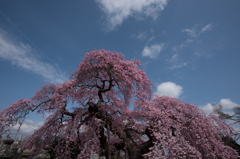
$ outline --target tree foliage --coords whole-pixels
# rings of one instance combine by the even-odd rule
[[[237,158],[237,152],[230,147],[225,146],[221,138],[220,133],[226,136],[231,136],[234,129],[211,113],[208,117],[201,109],[192,104],[186,103],[177,99],[164,96],[156,96],[152,94],[152,84],[143,70],[137,68],[142,65],[138,60],[124,61],[124,54],[102,50],[96,50],[87,53],[83,62],[79,64],[79,68],[74,73],[70,75],[70,81],[64,83],[59,85],[49,84],[45,84],[30,100],[26,99],[21,99],[11,105],[6,109],[0,112],[0,129],[1,134],[10,132],[10,126],[16,124],[14,122],[25,118],[28,113],[35,111],[40,114],[49,113],[53,113],[46,120],[41,128],[35,131],[33,135],[28,138],[28,143],[24,148],[31,148],[33,144],[40,136],[42,140],[41,144],[33,150],[32,156],[36,155],[46,144],[54,142],[56,135],[60,134],[64,141],[58,138],[56,144],[52,148],[58,158],[69,158],[77,146],[81,148],[78,155],[78,159],[83,158],[89,158],[91,153],[103,154],[108,157],[108,146],[110,146],[110,152],[112,157],[116,151],[124,151],[131,159],[152,158],[227,158]],[[108,144],[107,137],[104,132],[108,125],[112,136]],[[73,107],[70,112],[66,107],[70,101],[78,105],[78,107]],[[86,131],[80,131],[83,125],[87,126]],[[131,112],[129,106],[133,102],[134,108]]]

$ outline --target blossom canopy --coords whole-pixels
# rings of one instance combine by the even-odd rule
[[[51,113],[42,126],[29,137],[27,144],[23,149],[31,149],[35,142],[41,138],[41,142],[39,146],[33,148],[31,156],[36,156],[48,143],[51,147],[51,151],[54,151],[58,158],[89,158],[91,153],[102,154],[108,157],[109,152],[111,156],[120,151],[132,158],[187,158],[237,158],[237,151],[225,145],[221,139],[221,135],[230,137],[234,129],[223,121],[218,119],[215,115],[211,114],[207,116],[204,112],[193,104],[186,103],[175,98],[153,95],[152,90],[153,85],[146,75],[143,69],[139,70],[137,66],[141,66],[141,62],[135,59],[130,61],[124,60],[124,54],[102,50],[95,50],[90,52],[86,53],[84,60],[79,65],[75,72],[70,75],[70,80],[59,85],[49,84],[45,84],[30,100],[26,99],[21,99],[14,103],[4,110],[0,112],[0,135],[11,133],[10,126],[16,124],[18,120],[25,119],[25,116],[31,112],[35,111],[39,114]],[[78,107],[72,107],[70,111],[66,108],[69,102],[75,103]],[[111,134],[108,142],[106,132],[108,128]],[[135,108],[131,111],[129,108],[132,101]],[[57,145],[53,146],[51,144],[57,140]],[[135,100],[133,102],[133,96],[135,96]]]

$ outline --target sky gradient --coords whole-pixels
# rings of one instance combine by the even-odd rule
[[[235,0],[231,1],[217,0],[210,1],[204,0],[198,1],[148,0],[99,0],[77,1],[25,1],[10,0],[0,2],[0,96],[1,102],[0,107],[1,111],[21,98],[30,99],[46,83],[60,84],[69,80],[69,75],[77,69],[79,63],[83,61],[86,52],[101,49],[120,52],[125,55],[125,60],[137,59],[143,63],[140,69],[144,69],[148,77],[154,85],[153,93],[159,95],[166,95],[194,104],[208,114],[212,112],[211,103],[223,105],[223,111],[232,114],[232,108],[240,104],[240,77],[239,72],[240,60],[240,17],[240,1]],[[45,119],[34,113],[30,113],[22,125],[18,135],[29,136],[42,125]],[[12,138],[14,138],[20,124],[13,127]],[[240,130],[238,125],[234,125],[235,130]]]

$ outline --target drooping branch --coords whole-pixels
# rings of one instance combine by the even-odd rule
[[[90,151],[100,152],[97,139],[100,141],[100,147],[106,157],[110,152],[112,156],[114,152],[107,149],[108,144],[107,137],[104,133],[104,129],[108,127],[116,139],[111,141],[111,147],[118,151],[122,150],[126,152],[130,158],[136,158],[143,159],[142,155],[147,155],[154,158],[165,155],[162,150],[166,150],[171,158],[177,158],[185,153],[189,158],[189,154],[197,158],[236,158],[236,152],[232,149],[219,143],[216,139],[216,136],[220,141],[219,130],[212,126],[212,121],[208,120],[203,113],[193,105],[180,102],[177,99],[168,97],[158,97],[149,102],[152,95],[151,82],[147,77],[145,71],[139,70],[135,64],[142,66],[138,60],[131,61],[124,61],[123,55],[115,52],[112,53],[104,50],[96,50],[87,54],[84,61],[72,76],[72,80],[61,85],[49,85],[38,91],[32,100],[25,100],[17,102],[4,112],[0,112],[1,122],[0,129],[4,131],[5,125],[13,123],[13,118],[20,114],[21,118],[25,112],[33,111],[39,108],[38,112],[57,110],[54,115],[50,116],[47,121],[31,138],[29,141],[35,140],[40,136],[45,139],[43,144],[50,141],[53,135],[51,129],[56,135],[61,131],[63,137],[65,141],[74,138],[74,143],[80,144],[84,147],[81,151],[82,158],[89,158]],[[77,110],[71,113],[66,108],[68,99],[76,101],[84,107],[81,111]],[[232,129],[222,122],[216,119],[212,116],[212,120],[229,136]],[[136,103],[135,112],[131,113],[127,110],[127,106],[133,94],[137,97]],[[67,153],[72,153],[70,149],[63,147],[60,144],[55,147],[56,153],[63,149],[64,153],[57,154],[63,158],[69,158]],[[117,99],[116,91],[112,89],[116,85],[124,97],[125,102]],[[94,131],[80,132],[84,123]],[[132,118],[127,125],[120,119],[128,119]],[[142,139],[142,135],[145,135],[150,139],[146,141]],[[136,121],[150,122],[150,124],[138,123]],[[92,134],[98,136],[92,140]],[[72,135],[71,133],[77,130],[77,134]],[[204,149],[210,147],[212,152]],[[240,108],[236,112],[240,115]],[[111,98],[104,99],[105,95]],[[32,104],[36,100],[36,105]],[[115,101],[110,104],[110,100]],[[27,144],[30,148],[31,143]],[[75,145],[76,148],[81,145]],[[136,86],[136,90],[132,87]],[[7,113],[7,117],[3,116]],[[108,99],[108,102],[103,101]],[[89,150],[89,143],[91,147]],[[185,141],[189,139],[189,142]]]
[[[72,120],[74,120],[74,117],[77,115],[75,113],[71,113],[66,111],[65,109],[67,105],[67,101],[64,101],[64,107],[63,105],[60,111],[62,114],[67,115],[72,117]]]

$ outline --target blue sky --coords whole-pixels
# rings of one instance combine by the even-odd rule
[[[239,7],[240,1],[206,0],[197,1],[149,0],[99,0],[77,1],[24,1],[11,0],[7,1],[0,1],[0,97],[1,101],[0,111],[22,98],[29,99],[46,83],[58,84],[69,80],[68,76],[77,69],[79,63],[83,61],[86,52],[94,50],[94,48],[120,52],[125,55],[125,60],[137,59],[142,62],[142,67],[154,85],[153,94],[167,95],[196,105],[208,114],[213,111],[209,103],[222,104],[224,112],[233,113],[232,108],[240,103],[240,77],[239,73],[240,63],[240,30]],[[20,130],[19,135],[31,135],[35,129],[40,128],[45,119],[33,113],[28,115]],[[19,124],[12,128],[14,138]],[[233,126],[239,131],[239,125]]]

